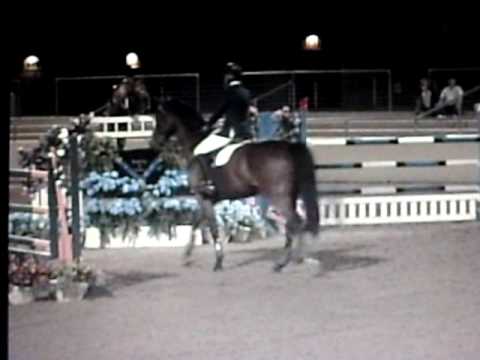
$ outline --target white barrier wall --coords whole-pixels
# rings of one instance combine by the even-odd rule
[[[456,194],[429,194],[407,195],[377,196],[333,197],[325,197],[320,199],[320,225],[390,224],[399,223],[409,223],[455,221],[469,221],[477,219],[477,204],[480,200],[480,193],[460,193]]]

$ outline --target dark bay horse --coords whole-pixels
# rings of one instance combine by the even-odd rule
[[[237,199],[259,194],[270,199],[271,203],[286,219],[286,233],[285,256],[275,264],[274,270],[279,271],[290,262],[292,255],[292,246],[293,238],[298,236],[300,248],[303,234],[317,235],[319,227],[319,211],[313,159],[309,150],[304,144],[281,141],[266,141],[249,143],[235,150],[228,163],[220,167],[208,168],[199,156],[193,156],[194,147],[208,134],[202,130],[205,124],[204,119],[195,109],[176,99],[171,99],[159,104],[156,114],[156,124],[151,143],[151,147],[158,148],[171,137],[175,136],[183,152],[183,157],[187,160],[190,188],[199,201],[202,216],[198,223],[193,225],[194,229],[201,225],[208,224],[214,241],[216,259],[214,270],[221,270],[223,260],[223,245],[218,239],[218,229],[215,219],[214,206],[215,202],[226,199]],[[302,221],[296,210],[297,198],[302,199],[306,213],[306,222]],[[192,253],[194,241],[193,236],[184,254],[188,261]],[[215,192],[204,191],[206,180],[213,181]]]

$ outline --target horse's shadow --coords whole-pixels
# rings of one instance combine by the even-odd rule
[[[346,248],[329,249],[306,252],[306,258],[317,260],[319,264],[318,276],[323,276],[329,273],[352,270],[373,266],[387,261],[386,258],[372,256],[356,255],[351,253],[367,249],[368,246],[359,245]],[[256,249],[240,250],[237,253],[248,256],[248,259],[239,262],[231,266],[231,269],[245,267],[257,263],[268,262],[273,263],[281,258],[284,253],[283,249],[261,248]],[[291,266],[295,266],[293,260]]]
[[[138,285],[142,283],[154,280],[170,278],[179,276],[177,274],[169,273],[161,273],[137,271],[137,272],[122,273],[118,272],[105,272],[104,277],[101,281],[93,284],[89,290],[86,298],[91,300],[99,298],[114,297],[114,293],[119,290],[124,288]]]

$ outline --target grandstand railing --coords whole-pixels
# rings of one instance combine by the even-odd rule
[[[264,106],[259,106],[261,110],[273,110],[283,105],[289,105],[296,109],[298,99],[307,97],[311,99],[313,109],[332,107],[327,101],[320,106],[322,97],[329,96],[331,80],[327,81],[327,76],[340,76],[341,91],[337,91],[336,100],[351,107],[370,108],[375,109],[383,103],[383,107],[389,111],[393,110],[392,78],[390,69],[328,69],[324,70],[292,70],[243,72],[246,85],[255,95],[257,100],[264,100]],[[366,96],[371,98],[360,106],[355,105],[353,98],[366,99]],[[257,81],[261,77],[269,77],[268,80]],[[270,102],[266,101],[267,97],[271,97]],[[278,94],[281,89],[284,94]],[[354,83],[361,81],[361,85]],[[324,85],[322,90],[322,81]],[[382,101],[379,99],[387,99]]]

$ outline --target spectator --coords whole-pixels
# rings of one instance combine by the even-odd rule
[[[151,104],[150,96],[142,80],[129,76],[124,78],[120,84],[113,87],[113,92],[111,100],[108,103],[104,112],[104,116],[124,116],[140,114],[145,114],[149,112]]]
[[[149,94],[144,83],[142,79],[135,79],[132,96],[134,100],[132,101],[131,110],[132,114],[147,114],[151,109],[151,99]]]
[[[463,99],[463,90],[460,86],[456,85],[456,79],[452,78],[448,81],[449,85],[442,90],[437,106],[439,109],[439,117],[443,117],[447,116],[452,115],[456,118],[457,116],[461,116],[462,111]]]
[[[419,96],[417,97],[415,113],[417,116],[421,114],[431,110],[432,108],[432,92],[429,87],[429,83],[428,79],[424,78],[423,77],[420,81],[420,91],[421,89]]]
[[[273,119],[278,123],[277,132],[276,130],[275,136],[280,138],[280,139],[292,142],[296,142],[300,141],[300,124],[301,122],[299,118],[294,116],[289,106],[283,106],[282,108],[276,111],[272,115]]]

